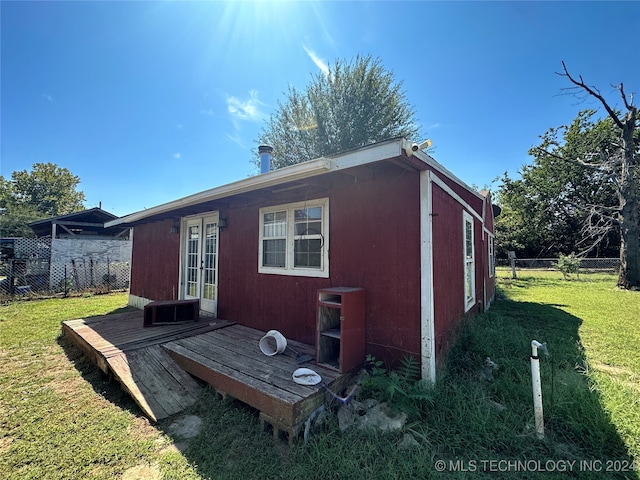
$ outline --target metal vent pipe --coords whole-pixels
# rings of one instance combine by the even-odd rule
[[[273,147],[266,145],[260,145],[258,148],[258,152],[260,156],[260,174],[268,173],[271,168],[271,152],[273,151]]]

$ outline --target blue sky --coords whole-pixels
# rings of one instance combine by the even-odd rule
[[[337,58],[349,60],[359,54],[377,56],[402,84],[408,101],[415,108],[424,136],[433,140],[435,158],[464,181],[482,187],[506,171],[515,176],[521,165],[532,162],[526,152],[548,128],[571,121],[581,109],[599,107],[592,101],[580,103],[573,97],[560,94],[569,81],[554,74],[565,60],[571,72],[597,86],[613,106],[622,106],[617,92],[610,85],[624,81],[626,92],[640,94],[640,69],[633,32],[640,32],[640,2],[203,2],[56,2],[1,1],[1,174],[9,178],[14,170],[29,169],[35,162],[53,162],[80,177],[88,209],[99,205],[117,215],[123,215],[256,174],[251,162],[264,121],[282,100],[289,84],[303,89],[313,75]]]

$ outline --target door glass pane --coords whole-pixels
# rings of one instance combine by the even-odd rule
[[[199,242],[200,242],[199,233],[200,228],[199,225],[192,225],[188,227],[187,240],[187,270],[186,274],[187,282],[187,288],[186,295],[193,297],[198,297],[198,264]]]
[[[217,248],[217,223],[209,223],[204,226],[205,234],[203,249],[204,256],[203,260],[204,270],[203,299],[211,300],[215,300],[215,294],[216,272],[215,268],[216,264]]]

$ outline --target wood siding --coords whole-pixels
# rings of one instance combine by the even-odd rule
[[[134,233],[131,272],[131,282],[130,293],[150,300],[173,300],[178,298],[179,258],[180,234],[169,233],[174,223],[171,219],[163,221],[135,226]]]
[[[329,279],[258,274],[259,208],[277,203],[261,203],[248,208],[229,209],[222,214],[228,218],[229,228],[220,234],[219,285],[219,316],[262,330],[277,329],[287,337],[315,345],[317,289],[335,286],[363,287],[366,292],[366,340],[368,353],[387,358],[397,358],[406,353],[419,356],[420,282],[419,243],[419,175],[394,168],[378,169],[375,179],[363,182],[352,182],[314,198],[329,197],[330,239],[329,251],[330,273]]]

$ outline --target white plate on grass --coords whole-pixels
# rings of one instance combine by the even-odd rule
[[[306,368],[300,368],[295,370],[292,375],[294,382],[303,385],[310,385],[308,386],[316,385],[322,381],[321,376],[316,372],[310,369]]]

